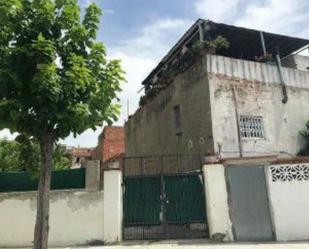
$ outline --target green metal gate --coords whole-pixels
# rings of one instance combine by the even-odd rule
[[[159,213],[160,215],[160,187],[161,189],[160,181],[160,177],[125,177],[124,180],[125,191],[124,196],[124,224],[130,226],[136,226],[145,224],[150,225],[156,225],[160,224]]]
[[[124,233],[123,235],[125,239],[162,239],[185,238],[202,238],[208,235],[207,229],[205,201],[203,178],[200,170],[195,170],[190,172],[178,173],[166,173],[162,170],[156,173],[146,174],[151,172],[144,168],[143,174],[137,173],[133,175],[128,175],[124,174]],[[162,163],[162,158],[159,159]]]

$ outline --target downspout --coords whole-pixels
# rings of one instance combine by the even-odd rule
[[[276,62],[277,66],[280,79],[281,83],[282,90],[283,96],[282,103],[285,104],[288,102],[288,98],[286,86],[284,79],[283,74],[281,63],[280,55],[279,54],[279,50],[276,55]]]
[[[203,24],[204,22],[203,21],[199,21],[198,24],[199,36],[200,42],[204,42],[204,35]]]
[[[243,152],[241,136],[240,125],[239,121],[238,106],[237,102],[235,86],[233,86],[232,89],[232,94],[234,102],[235,108],[235,114],[237,129],[237,135],[238,143],[239,155],[242,159],[243,156]]]
[[[265,57],[267,53],[265,43],[264,36],[262,31],[260,31],[260,36],[262,47],[263,53]]]

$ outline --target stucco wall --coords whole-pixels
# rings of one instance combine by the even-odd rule
[[[236,115],[235,110],[237,106],[238,115],[243,115],[262,116],[264,125],[265,138],[261,139],[249,139],[245,138],[241,140],[241,144],[244,156],[278,154],[280,150],[294,154],[299,151],[301,144],[301,139],[298,132],[304,127],[306,122],[309,118],[309,72],[301,71],[288,68],[283,68],[283,73],[287,85],[288,103],[282,104],[282,91],[278,71],[276,66],[253,62],[212,55],[207,55],[207,70],[209,73],[209,82],[211,105],[211,110],[214,144],[217,151],[220,143],[223,157],[239,156],[239,149]],[[233,94],[233,87],[235,90],[235,100]]]
[[[50,229],[49,242],[50,246],[60,246],[86,244],[99,240],[103,242],[103,192],[77,191],[68,190],[68,191],[51,191],[50,222]],[[36,214],[36,192],[14,192],[10,193],[0,193],[0,247],[24,247],[32,245],[35,220]]]
[[[110,170],[104,172],[104,204],[105,202],[104,209],[104,242],[108,243],[121,242],[122,238],[123,209],[123,204],[122,197],[123,199],[122,190],[122,170]]]
[[[282,63],[283,66],[289,67],[297,69],[307,71],[308,73],[309,69],[309,58],[308,56],[294,55],[293,56],[287,57]]]
[[[309,163],[305,164],[297,164],[273,165],[266,168],[267,181],[269,190],[269,196],[276,236],[278,241],[295,240],[309,240],[309,221],[308,217],[309,203]]]
[[[210,238],[214,238],[219,234],[225,234],[224,241],[233,241],[232,225],[229,214],[228,197],[226,182],[225,177],[225,170],[223,165],[219,164],[215,164],[213,165],[204,165],[203,168],[204,179],[205,185],[204,183],[206,197],[207,219],[209,231]]]
[[[204,153],[208,150],[213,148],[211,132],[211,124],[209,98],[209,92],[206,74],[206,56],[185,72],[176,76],[173,82],[165,89],[160,92],[152,101],[148,101],[146,105],[140,108],[128,121],[125,125],[125,150],[127,156],[138,156],[168,154],[175,154]],[[177,130],[175,124],[174,107],[180,104],[180,111],[181,129]]]

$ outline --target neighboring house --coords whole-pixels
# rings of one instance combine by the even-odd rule
[[[291,37],[202,20],[198,20],[184,35],[143,82],[145,93],[140,102],[140,107],[136,112],[125,124],[125,146],[126,156],[141,156],[175,154],[209,154],[218,153],[223,157],[254,156],[286,154],[296,154],[301,146],[299,132],[304,126],[309,117],[309,57],[300,56],[291,54],[309,45],[309,40]],[[229,48],[208,49],[198,45],[210,40],[214,40],[219,36],[225,37],[229,44]]]
[[[104,162],[116,157],[124,153],[124,128],[120,126],[105,126],[103,130],[98,139],[98,144],[96,148],[95,149],[95,158]]]
[[[88,160],[92,160],[92,154],[94,149],[92,148],[73,147],[67,147],[67,151],[72,157],[72,164],[71,168],[78,168],[85,167],[86,163]]]

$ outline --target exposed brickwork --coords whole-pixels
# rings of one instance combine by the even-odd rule
[[[95,149],[93,148],[74,147],[69,147],[71,148],[67,148],[67,153],[71,155],[72,157],[72,163],[71,168],[77,168],[84,167],[87,161],[88,160],[92,160],[94,153]]]
[[[96,157],[98,160],[102,160],[104,162],[120,154],[124,153],[124,129],[123,127],[115,126],[108,126],[103,129],[103,131],[99,137],[98,145],[96,149]]]

